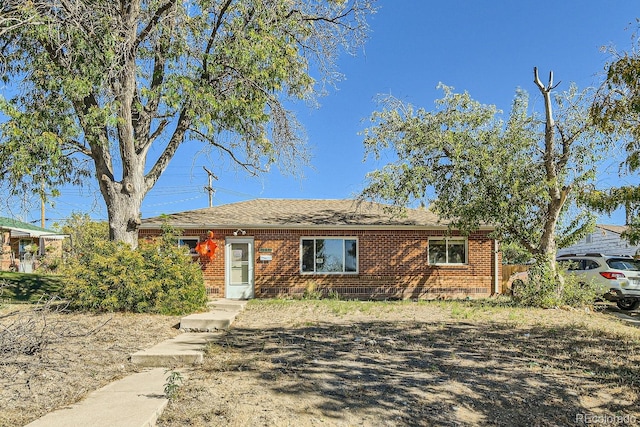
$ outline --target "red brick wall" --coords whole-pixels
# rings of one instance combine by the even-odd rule
[[[255,297],[301,295],[309,286],[326,294],[331,290],[346,298],[437,298],[484,297],[492,294],[494,279],[493,240],[487,237],[487,232],[475,232],[468,237],[468,265],[428,266],[427,249],[429,237],[443,236],[446,232],[438,230],[353,230],[349,231],[287,230],[247,230],[245,237],[255,238]],[[300,237],[329,237],[333,236],[354,237],[358,239],[359,270],[357,274],[301,274],[300,269]],[[215,260],[200,260],[209,294],[213,296],[224,296],[225,273],[224,268],[224,245],[226,236],[232,236],[233,230],[215,230],[214,239],[218,245]],[[204,240],[208,230],[186,230],[184,236],[197,236]],[[259,261],[260,253],[272,255],[272,261]],[[142,230],[140,236],[158,234],[149,230]],[[501,277],[501,266],[499,262],[497,274]],[[259,252],[269,248],[271,252]]]
[[[3,242],[0,246],[0,270],[3,271],[9,270],[11,266],[11,258],[12,248],[10,240],[10,232],[6,231],[0,231],[0,235],[1,237],[0,242]]]

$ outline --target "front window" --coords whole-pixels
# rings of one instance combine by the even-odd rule
[[[428,254],[429,264],[467,264],[467,243],[465,238],[437,238],[435,239],[430,239],[429,242]]]
[[[353,238],[303,238],[301,241],[301,271],[304,273],[357,273],[357,240]]]
[[[196,253],[195,249],[199,241],[199,238],[197,237],[182,237],[178,239],[178,245],[181,247],[186,247],[188,248],[191,255],[197,255],[197,251]]]

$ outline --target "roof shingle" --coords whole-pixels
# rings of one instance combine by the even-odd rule
[[[389,206],[371,202],[358,202],[354,200],[270,199],[251,200],[150,218],[142,220],[142,228],[158,228],[165,217],[170,225],[180,228],[283,228],[372,227],[390,226],[409,227],[446,227],[448,223],[440,220],[437,215],[427,209],[408,209],[402,217],[392,215],[388,211]]]

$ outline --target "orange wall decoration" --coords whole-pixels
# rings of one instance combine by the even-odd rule
[[[215,256],[215,252],[217,248],[217,244],[213,240],[213,235],[215,234],[211,231],[209,231],[207,240],[200,242],[196,245],[195,250],[198,254],[212,261]]]

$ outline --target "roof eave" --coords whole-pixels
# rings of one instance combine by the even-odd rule
[[[49,237],[63,237],[68,236],[68,234],[58,233],[47,231],[31,230],[23,228],[15,227],[4,227],[0,227],[0,231],[1,230],[9,231],[13,237],[28,237],[32,238]]]
[[[172,227],[185,230],[202,229],[236,229],[234,228],[257,230],[272,229],[319,230],[335,229],[342,230],[447,230],[449,227],[445,224],[420,225],[404,224],[393,224],[387,225],[383,224],[377,225],[361,225],[342,224],[338,225],[320,224],[298,224],[294,225],[272,224],[171,224]],[[149,224],[143,224],[139,230],[153,230],[161,228],[161,225]],[[478,231],[493,231],[496,227],[486,226],[479,226]]]

